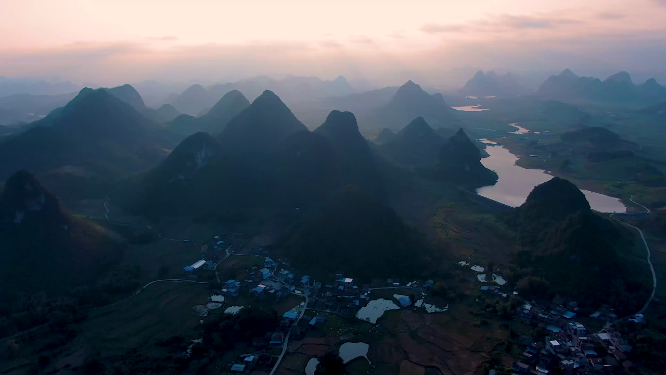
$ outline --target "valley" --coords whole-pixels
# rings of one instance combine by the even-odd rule
[[[411,80],[357,113],[332,109],[317,127],[307,126],[275,92],[254,90],[251,95],[231,90],[215,102],[206,88],[188,89],[173,105],[197,114],[213,104],[202,116],[178,115],[168,107],[160,111],[171,120],[159,122],[134,89],[83,90],[71,102],[2,144],[4,190],[1,199],[0,245],[14,251],[2,259],[21,271],[7,269],[2,278],[13,292],[0,295],[2,349],[0,373],[197,373],[312,374],[314,363],[339,354],[349,374],[464,374],[509,373],[524,365],[560,368],[562,361],[586,362],[577,354],[623,361],[629,356],[651,369],[657,359],[641,351],[618,358],[604,339],[591,346],[576,329],[638,343],[641,330],[659,331],[659,327],[629,323],[663,316],[661,276],[664,272],[663,204],[666,200],[663,157],[655,139],[662,136],[649,116],[623,108],[624,118],[613,120],[603,104],[576,106],[529,96],[508,77],[487,73],[457,95],[430,94]],[[566,354],[555,349],[533,361],[524,353],[556,340],[574,348]],[[18,154],[43,143],[56,154],[36,153],[26,166],[16,160]],[[67,141],[65,148],[52,139],[33,134],[48,131]],[[497,95],[503,84],[511,88],[512,95]],[[101,109],[120,117],[99,119]],[[345,101],[326,97],[321,105]],[[11,171],[22,165],[35,173]],[[477,96],[478,85],[491,85]],[[643,123],[630,131],[628,124]]]

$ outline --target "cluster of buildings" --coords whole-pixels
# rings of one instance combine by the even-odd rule
[[[576,302],[570,301],[565,305],[558,295],[554,300],[552,305],[547,309],[531,304],[527,304],[518,309],[521,321],[525,324],[543,327],[549,332],[543,342],[533,342],[532,337],[522,335],[519,339],[519,343],[528,347],[514,363],[512,367],[513,375],[546,375],[554,373],[570,374],[612,373],[633,367],[633,363],[627,360],[627,354],[631,352],[632,348],[620,334],[610,329],[605,329],[598,333],[589,332],[586,326],[575,320],[578,310]],[[611,309],[607,306],[603,306],[599,311],[593,314],[592,318],[599,318],[610,319],[615,316]]]
[[[215,235],[209,244],[201,245],[201,259],[189,266],[184,267],[183,271],[187,277],[194,278],[203,270],[214,270],[218,262],[225,257],[227,249],[230,253],[234,253],[232,244],[225,244],[225,242],[219,235]],[[231,236],[232,240],[237,237],[238,233],[236,233]],[[183,240],[183,242],[189,242],[189,240]]]

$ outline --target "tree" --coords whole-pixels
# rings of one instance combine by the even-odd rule
[[[343,361],[341,357],[333,351],[330,351],[323,355],[319,357],[319,362],[315,370],[315,375],[342,375],[346,374]]]
[[[543,298],[547,296],[549,291],[549,283],[542,278],[531,276],[526,276],[520,280],[517,284],[516,289],[522,294],[528,296],[532,296],[538,298]]]
[[[560,170],[565,170],[569,168],[572,164],[571,160],[567,158],[563,160],[560,166]]]

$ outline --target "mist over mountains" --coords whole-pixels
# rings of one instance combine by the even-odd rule
[[[570,70],[566,68],[561,74],[549,77],[541,86],[537,92],[537,95],[544,98],[561,100],[565,101],[580,100],[619,103],[639,103],[645,105],[658,103],[666,99],[666,88],[658,83],[653,77],[642,83],[634,84],[629,73],[623,71],[610,76],[603,81],[597,78],[589,77],[579,77]]]

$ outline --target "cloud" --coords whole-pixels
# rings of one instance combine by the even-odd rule
[[[448,33],[452,33],[461,32],[465,30],[465,26],[458,24],[437,24],[429,23],[424,25],[419,29],[423,32],[430,34]]]
[[[319,46],[326,48],[340,48],[344,46],[340,43],[334,40],[326,40],[318,42]]]
[[[374,44],[375,42],[372,38],[365,36],[359,36],[357,37],[352,38],[349,40],[353,43],[360,44]]]
[[[561,18],[537,16],[517,16],[505,14],[494,17],[488,22],[481,22],[481,24],[489,25],[490,26],[503,27],[522,30],[523,29],[549,29],[557,27],[561,25],[570,25],[583,23],[582,21],[565,18]]]
[[[161,37],[150,37],[146,38],[147,40],[154,41],[177,41],[178,39],[178,37],[174,36],[163,36]]]

